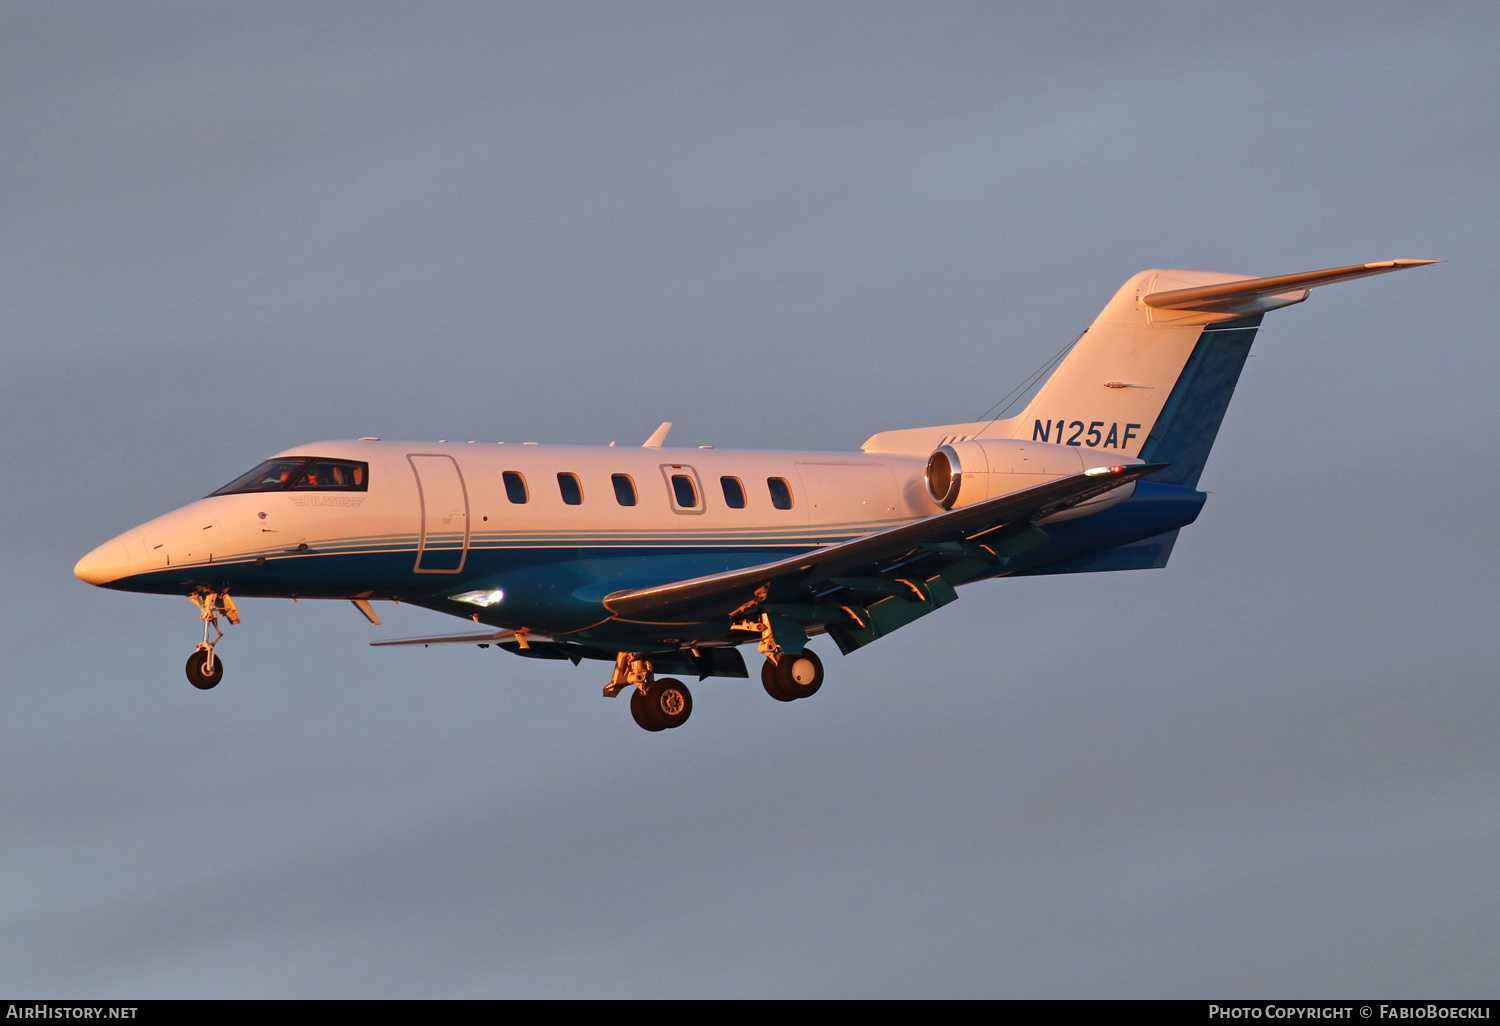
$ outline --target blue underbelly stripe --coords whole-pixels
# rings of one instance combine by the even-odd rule
[[[785,550],[811,550],[847,539],[779,539],[715,541],[699,538],[688,542],[654,540],[645,543],[616,539],[606,540],[570,540],[567,544],[545,543],[494,545],[470,545],[468,551],[470,558],[479,553],[503,553],[509,551],[537,552],[551,550],[574,553],[579,550],[668,551],[686,554],[709,554],[714,552],[753,549]],[[208,567],[252,564],[263,558],[268,562],[287,563],[306,560],[387,555],[402,555],[415,559],[418,545],[414,539],[404,544],[347,546],[336,548],[317,546],[304,551],[273,551],[259,550],[207,560],[180,563],[140,571],[146,573]],[[458,551],[462,546],[460,540],[448,545],[435,545],[429,540],[426,551]]]
[[[470,538],[469,551],[535,550],[540,549],[671,549],[675,550],[769,548],[814,548],[835,544],[868,534],[868,529],[853,532],[743,535],[686,537],[663,537],[659,535],[620,535],[581,537],[559,533],[555,535],[485,535]],[[211,560],[213,564],[251,561],[262,558],[281,560],[304,558],[408,552],[415,555],[418,547],[418,538],[409,535],[374,538],[331,539],[316,543],[307,550],[258,548],[225,555]],[[428,538],[424,548],[450,550],[463,547],[462,535]],[[179,564],[184,567],[210,565],[210,560]]]

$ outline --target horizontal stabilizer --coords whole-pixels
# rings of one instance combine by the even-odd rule
[[[1262,301],[1275,297],[1281,299],[1274,306],[1288,305],[1307,299],[1307,290],[1319,286],[1440,262],[1435,260],[1413,260],[1407,259],[1352,265],[1315,271],[1226,282],[1148,294],[1141,300],[1145,305],[1159,309],[1244,313],[1263,312],[1274,305]]]

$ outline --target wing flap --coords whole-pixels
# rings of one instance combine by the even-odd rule
[[[1008,525],[1039,520],[1115,489],[1166,467],[1163,463],[1097,468],[889,529],[771,563],[651,587],[618,591],[604,597],[605,608],[621,618],[663,623],[731,615],[754,601],[789,599],[815,585],[917,552],[927,553],[932,543],[952,542],[959,546]]]

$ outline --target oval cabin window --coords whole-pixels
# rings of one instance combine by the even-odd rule
[[[670,478],[676,503],[679,507],[687,509],[696,508],[698,504],[698,498],[693,479],[684,475],[674,475]]]
[[[746,505],[746,498],[743,484],[738,478],[725,476],[721,478],[721,484],[726,505],[730,508],[737,509],[743,509]]]
[[[789,484],[785,478],[768,478],[768,487],[773,506],[777,509],[786,510],[793,508],[793,499]]]

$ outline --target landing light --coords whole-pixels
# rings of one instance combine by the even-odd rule
[[[503,591],[499,589],[491,590],[477,590],[451,596],[451,600],[465,603],[485,608],[496,605],[502,601],[504,597]]]
[[[1116,474],[1123,471],[1123,466],[1116,465],[1108,467],[1098,467],[1089,469],[1083,472],[1085,476],[1102,476],[1108,474]]]

